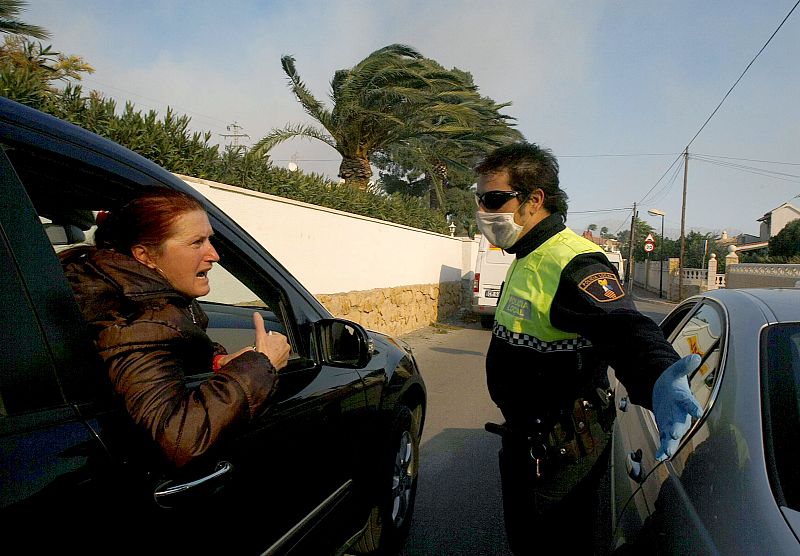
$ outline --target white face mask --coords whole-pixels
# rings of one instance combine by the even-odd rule
[[[501,248],[506,249],[514,245],[520,237],[523,227],[514,221],[514,213],[491,213],[480,211],[476,211],[476,219],[478,228],[491,244]]]

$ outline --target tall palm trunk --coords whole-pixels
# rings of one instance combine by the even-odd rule
[[[369,181],[373,173],[368,159],[364,158],[352,158],[344,157],[340,165],[339,177],[345,180],[346,185],[365,191],[369,185]]]
[[[429,179],[430,186],[429,193],[429,207],[433,210],[442,210],[444,206],[444,193],[442,183],[436,175],[432,174]]]
[[[448,188],[449,184],[448,179],[448,169],[446,163],[437,157],[431,161],[431,174],[430,205],[430,209],[439,210],[443,209],[445,202],[445,195],[444,190]]]
[[[437,158],[432,161],[432,170],[434,175],[438,178],[440,183],[446,188],[449,188],[448,175],[448,168],[446,163],[440,159]]]

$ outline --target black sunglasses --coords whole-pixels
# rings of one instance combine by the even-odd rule
[[[492,191],[488,191],[481,194],[475,193],[477,204],[491,210],[496,210],[500,208],[511,199],[524,194],[518,191],[506,191],[494,190]]]

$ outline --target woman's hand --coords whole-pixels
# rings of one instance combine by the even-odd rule
[[[254,312],[253,317],[255,328],[255,350],[260,352],[267,356],[275,369],[279,370],[287,365],[290,352],[290,346],[286,337],[279,333],[265,330],[263,318],[258,312]]]
[[[286,366],[290,352],[290,346],[285,335],[278,333],[265,330],[263,318],[258,312],[254,312],[253,316],[253,320],[255,328],[255,345],[252,347],[247,347],[231,354],[226,355],[219,357],[218,366],[222,367],[237,357],[249,351],[255,350],[260,352],[267,356],[276,371],[281,369]]]

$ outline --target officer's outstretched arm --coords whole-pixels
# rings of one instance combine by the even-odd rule
[[[675,452],[683,435],[690,429],[692,417],[699,418],[702,414],[702,409],[690,390],[687,375],[699,366],[701,359],[699,355],[692,354],[677,361],[664,370],[654,385],[652,397],[653,411],[660,434],[660,447],[655,457],[660,461],[672,456]]]

